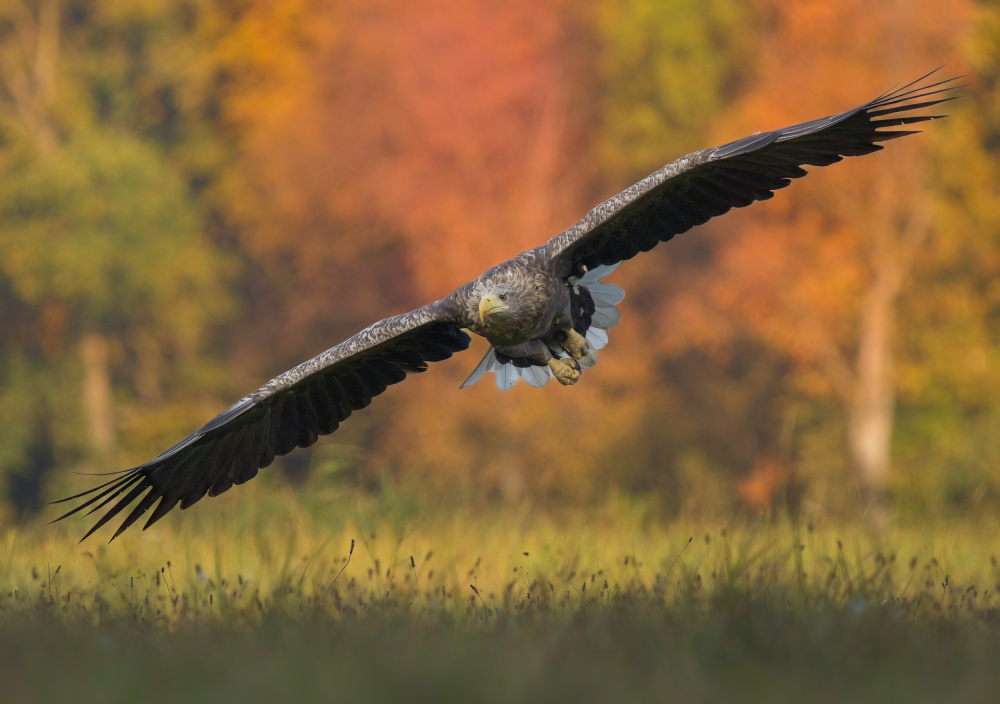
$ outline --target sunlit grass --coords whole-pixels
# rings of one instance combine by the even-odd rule
[[[454,700],[648,698],[668,688],[694,698],[775,700],[819,686],[812,699],[831,701],[880,689],[919,701],[943,694],[946,680],[961,675],[966,699],[987,701],[1000,682],[995,663],[1000,642],[999,522],[994,519],[882,527],[811,519],[763,521],[746,518],[663,520],[653,506],[617,497],[590,509],[543,511],[531,508],[428,506],[402,496],[304,493],[263,482],[170,517],[147,532],[130,531],[107,546],[108,533],[77,546],[83,522],[8,530],[0,544],[1,675],[31,691],[73,696],[75,687],[47,675],[57,666],[111,697],[129,693],[139,675],[156,679],[171,667],[185,677],[142,695],[156,698],[211,691],[224,700],[257,699],[271,687],[307,694],[351,693],[370,698],[406,696],[430,688]]]

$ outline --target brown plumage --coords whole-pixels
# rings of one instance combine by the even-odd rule
[[[182,509],[248,480],[279,456],[314,443],[320,435],[332,433],[352,412],[364,408],[389,386],[470,346],[466,329],[487,338],[492,348],[463,387],[479,379],[487,371],[495,371],[500,388],[508,388],[520,376],[533,385],[542,385],[552,376],[565,385],[577,382],[581,369],[596,362],[595,348],[607,341],[605,329],[616,322],[620,288],[595,282],[606,269],[735,207],[771,198],[774,191],[807,174],[802,165],[824,166],[881,149],[879,142],[915,133],[891,128],[941,117],[937,115],[915,115],[911,112],[950,100],[940,94],[955,87],[951,81],[924,84],[926,77],[847,112],[775,131],[757,134],[720,147],[695,152],[675,161],[594,208],[574,226],[542,245],[494,268],[435,303],[378,322],[344,342],[276,377],[161,455],[101,485],[61,501],[87,497],[85,501],[56,521],[86,509],[105,512],[84,538],[135,503],[113,536],[117,536],[156,504],[144,527],[148,527],[178,504]]]

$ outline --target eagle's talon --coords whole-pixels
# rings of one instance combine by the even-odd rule
[[[579,359],[584,357],[590,352],[590,346],[585,337],[581,335],[573,329],[566,330],[566,339],[563,346],[570,355],[575,359]]]
[[[581,369],[580,365],[576,360],[571,358],[561,359],[553,359],[548,360],[547,364],[557,381],[563,385],[571,385],[576,383],[581,377]]]

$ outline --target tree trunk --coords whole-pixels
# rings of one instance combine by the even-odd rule
[[[847,433],[849,454],[859,480],[863,499],[873,508],[885,507],[888,498],[892,435],[896,395],[895,390],[893,346],[894,308],[906,277],[918,252],[926,241],[930,230],[930,214],[928,209],[920,205],[903,210],[900,184],[886,180],[881,183],[871,224],[869,259],[873,281],[861,305],[858,344],[852,393],[848,403]],[[892,161],[902,173],[918,173],[908,152],[901,152]],[[913,192],[920,192],[919,184],[905,184]]]
[[[96,333],[86,333],[81,340],[81,354],[84,366],[83,399],[88,422],[91,445],[97,452],[104,454],[112,450],[114,445],[114,427],[112,410],[111,389],[108,355],[108,344],[104,337]]]
[[[876,283],[865,298],[862,307],[853,393],[848,405],[847,433],[849,454],[861,485],[862,493],[868,501],[880,502],[887,496],[895,398],[893,357],[892,350],[893,307],[896,295],[895,287]]]
[[[21,45],[22,52],[13,52],[0,58],[0,83],[11,97],[11,102],[20,119],[33,136],[42,155],[52,155],[58,144],[58,134],[52,117],[55,94],[56,73],[60,50],[60,27],[61,15],[60,0],[41,0],[37,8],[37,16],[25,7],[8,20],[13,26]],[[33,49],[33,55],[28,54],[28,49]]]

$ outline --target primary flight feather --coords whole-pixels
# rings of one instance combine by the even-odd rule
[[[913,113],[952,99],[941,94],[955,87],[952,80],[926,83],[927,76],[841,114],[765,133],[687,155],[667,165],[591,210],[577,224],[543,244],[495,267],[435,303],[378,322],[340,344],[278,376],[151,461],[119,474],[101,485],[57,502],[86,499],[56,521],[87,509],[105,512],[83,538],[131,507],[113,537],[117,537],[152,507],[146,529],[177,505],[186,509],[206,495],[214,496],[248,480],[277,457],[315,442],[392,385],[470,346],[467,330],[486,338],[491,347],[463,387],[494,371],[500,390],[507,390],[519,379],[540,387],[553,378],[565,386],[577,383],[583,369],[597,363],[596,350],[608,341],[606,330],[617,322],[621,288],[598,281],[618,264],[730,209],[773,197],[774,191],[807,174],[804,165],[823,166],[883,149],[876,143],[916,133],[912,130],[887,129],[944,117]]]

